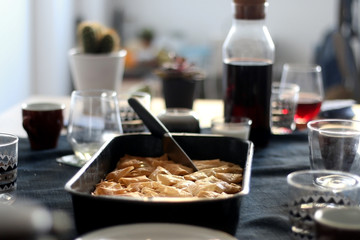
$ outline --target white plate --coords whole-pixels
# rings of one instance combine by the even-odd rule
[[[221,240],[236,240],[236,238],[226,233],[216,230],[195,226],[186,225],[182,224],[154,223],[144,223],[140,224],[121,225],[102,229],[83,235],[75,240],[113,240],[117,239],[126,240],[170,240],[168,239],[177,240],[214,240],[212,239]]]

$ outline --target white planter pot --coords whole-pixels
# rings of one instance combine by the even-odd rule
[[[106,89],[113,90],[117,91],[120,87],[122,82],[124,70],[125,57],[127,53],[126,50],[121,50],[117,52],[108,54],[87,54],[81,53],[76,49],[71,49],[69,52],[69,57],[70,67],[72,75],[74,86],[76,90],[97,89]]]

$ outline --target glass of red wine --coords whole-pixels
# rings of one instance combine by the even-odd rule
[[[281,79],[281,84],[290,83],[294,83],[299,85],[300,89],[297,109],[295,115],[295,121],[298,128],[302,126],[306,129],[306,124],[317,116],[320,111],[321,105],[324,97],[324,93],[322,77],[321,72],[321,67],[317,65],[307,64],[284,64]]]

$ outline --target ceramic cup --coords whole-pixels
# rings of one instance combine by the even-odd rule
[[[167,108],[167,109],[158,115],[159,120],[161,121],[170,132],[181,132],[200,133],[200,127],[198,117],[197,117],[195,112],[189,109],[185,108]]]
[[[340,240],[344,239],[349,240],[356,240],[360,239],[360,207],[344,207],[342,208],[328,208],[317,210],[314,217],[315,221],[315,225],[316,239],[323,240]]]
[[[211,132],[214,134],[220,134],[226,136],[238,138],[245,140],[248,140],[250,134],[252,122],[252,120],[248,118],[244,117],[233,117],[229,120],[231,121],[226,121],[225,118],[221,117],[217,117],[217,118],[212,119],[211,126]]]
[[[23,121],[22,123],[24,128],[27,133],[30,143],[31,149],[36,150],[51,149],[56,147],[63,125],[64,118],[63,115],[63,111],[65,108],[65,104],[42,102],[44,103],[26,103],[22,105],[22,117]]]

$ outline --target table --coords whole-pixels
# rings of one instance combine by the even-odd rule
[[[256,150],[254,155],[250,190],[250,194],[243,198],[240,215],[240,222],[236,236],[240,239],[264,239],[273,240],[290,239],[290,228],[287,217],[286,201],[287,197],[286,175],[293,171],[309,168],[308,155],[307,135],[304,133],[299,133],[289,136],[273,136],[268,147],[264,149]],[[35,200],[51,210],[61,210],[73,217],[71,197],[64,189],[65,184],[78,170],[78,168],[67,166],[56,162],[56,158],[66,155],[71,154],[72,150],[66,140],[65,136],[60,136],[58,148],[51,150],[35,151],[31,151],[27,138],[21,138],[19,144],[19,157],[17,198],[22,199]],[[71,236],[76,237],[76,232],[74,225],[71,230]]]
[[[306,130],[286,136],[272,136],[269,145],[263,149],[256,149],[253,160],[250,193],[243,198],[240,213],[240,220],[236,234],[238,239],[260,239],[275,240],[290,239],[290,227],[287,216],[287,192],[286,177],[290,172],[309,168],[307,134]],[[59,138],[59,143],[56,149],[39,151],[31,151],[27,137],[20,138],[19,145],[18,186],[17,193],[18,199],[24,199],[37,201],[52,211],[60,210],[66,212],[69,216],[73,216],[73,209],[70,195],[64,189],[65,184],[79,169],[56,162],[56,158],[73,153],[64,135]],[[8,118],[12,114],[20,113],[18,106],[1,115],[0,120],[1,131],[13,129],[6,126],[14,125],[16,116]],[[218,101],[204,101],[209,104],[204,108],[200,101],[194,107],[203,112],[202,117],[207,115],[204,113],[218,114],[222,109]],[[69,240],[77,236],[75,226],[71,225]],[[209,116],[202,121],[203,127],[208,124]],[[16,128],[18,132],[21,125],[18,121]],[[7,125],[1,125],[5,119]],[[14,121],[7,120],[12,118]]]
[[[59,140],[57,148],[52,150],[32,151],[30,148],[30,144],[27,138],[20,138],[18,148],[18,172],[16,196],[16,201],[23,202],[32,201],[52,211],[64,211],[72,220],[72,207],[70,195],[65,192],[64,187],[65,183],[80,169],[73,167],[56,163],[56,158],[74,153],[66,140],[65,136],[61,136]],[[70,235],[73,240],[76,235],[75,227],[71,224]]]
[[[22,127],[22,118],[21,107],[22,103],[47,102],[61,103],[65,104],[64,119],[67,120],[68,118],[70,106],[70,96],[54,96],[38,95],[34,95],[24,100],[23,102],[16,104],[4,112],[0,114],[0,132],[5,132],[14,134],[20,137],[27,137],[26,131]],[[195,99],[193,109],[199,119],[200,127],[205,128],[210,127],[211,119],[215,117],[221,116],[223,112],[223,105],[222,100],[216,99],[205,100],[203,99]],[[151,112],[155,115],[160,114],[165,108],[165,104],[163,98],[153,98],[151,102]]]

